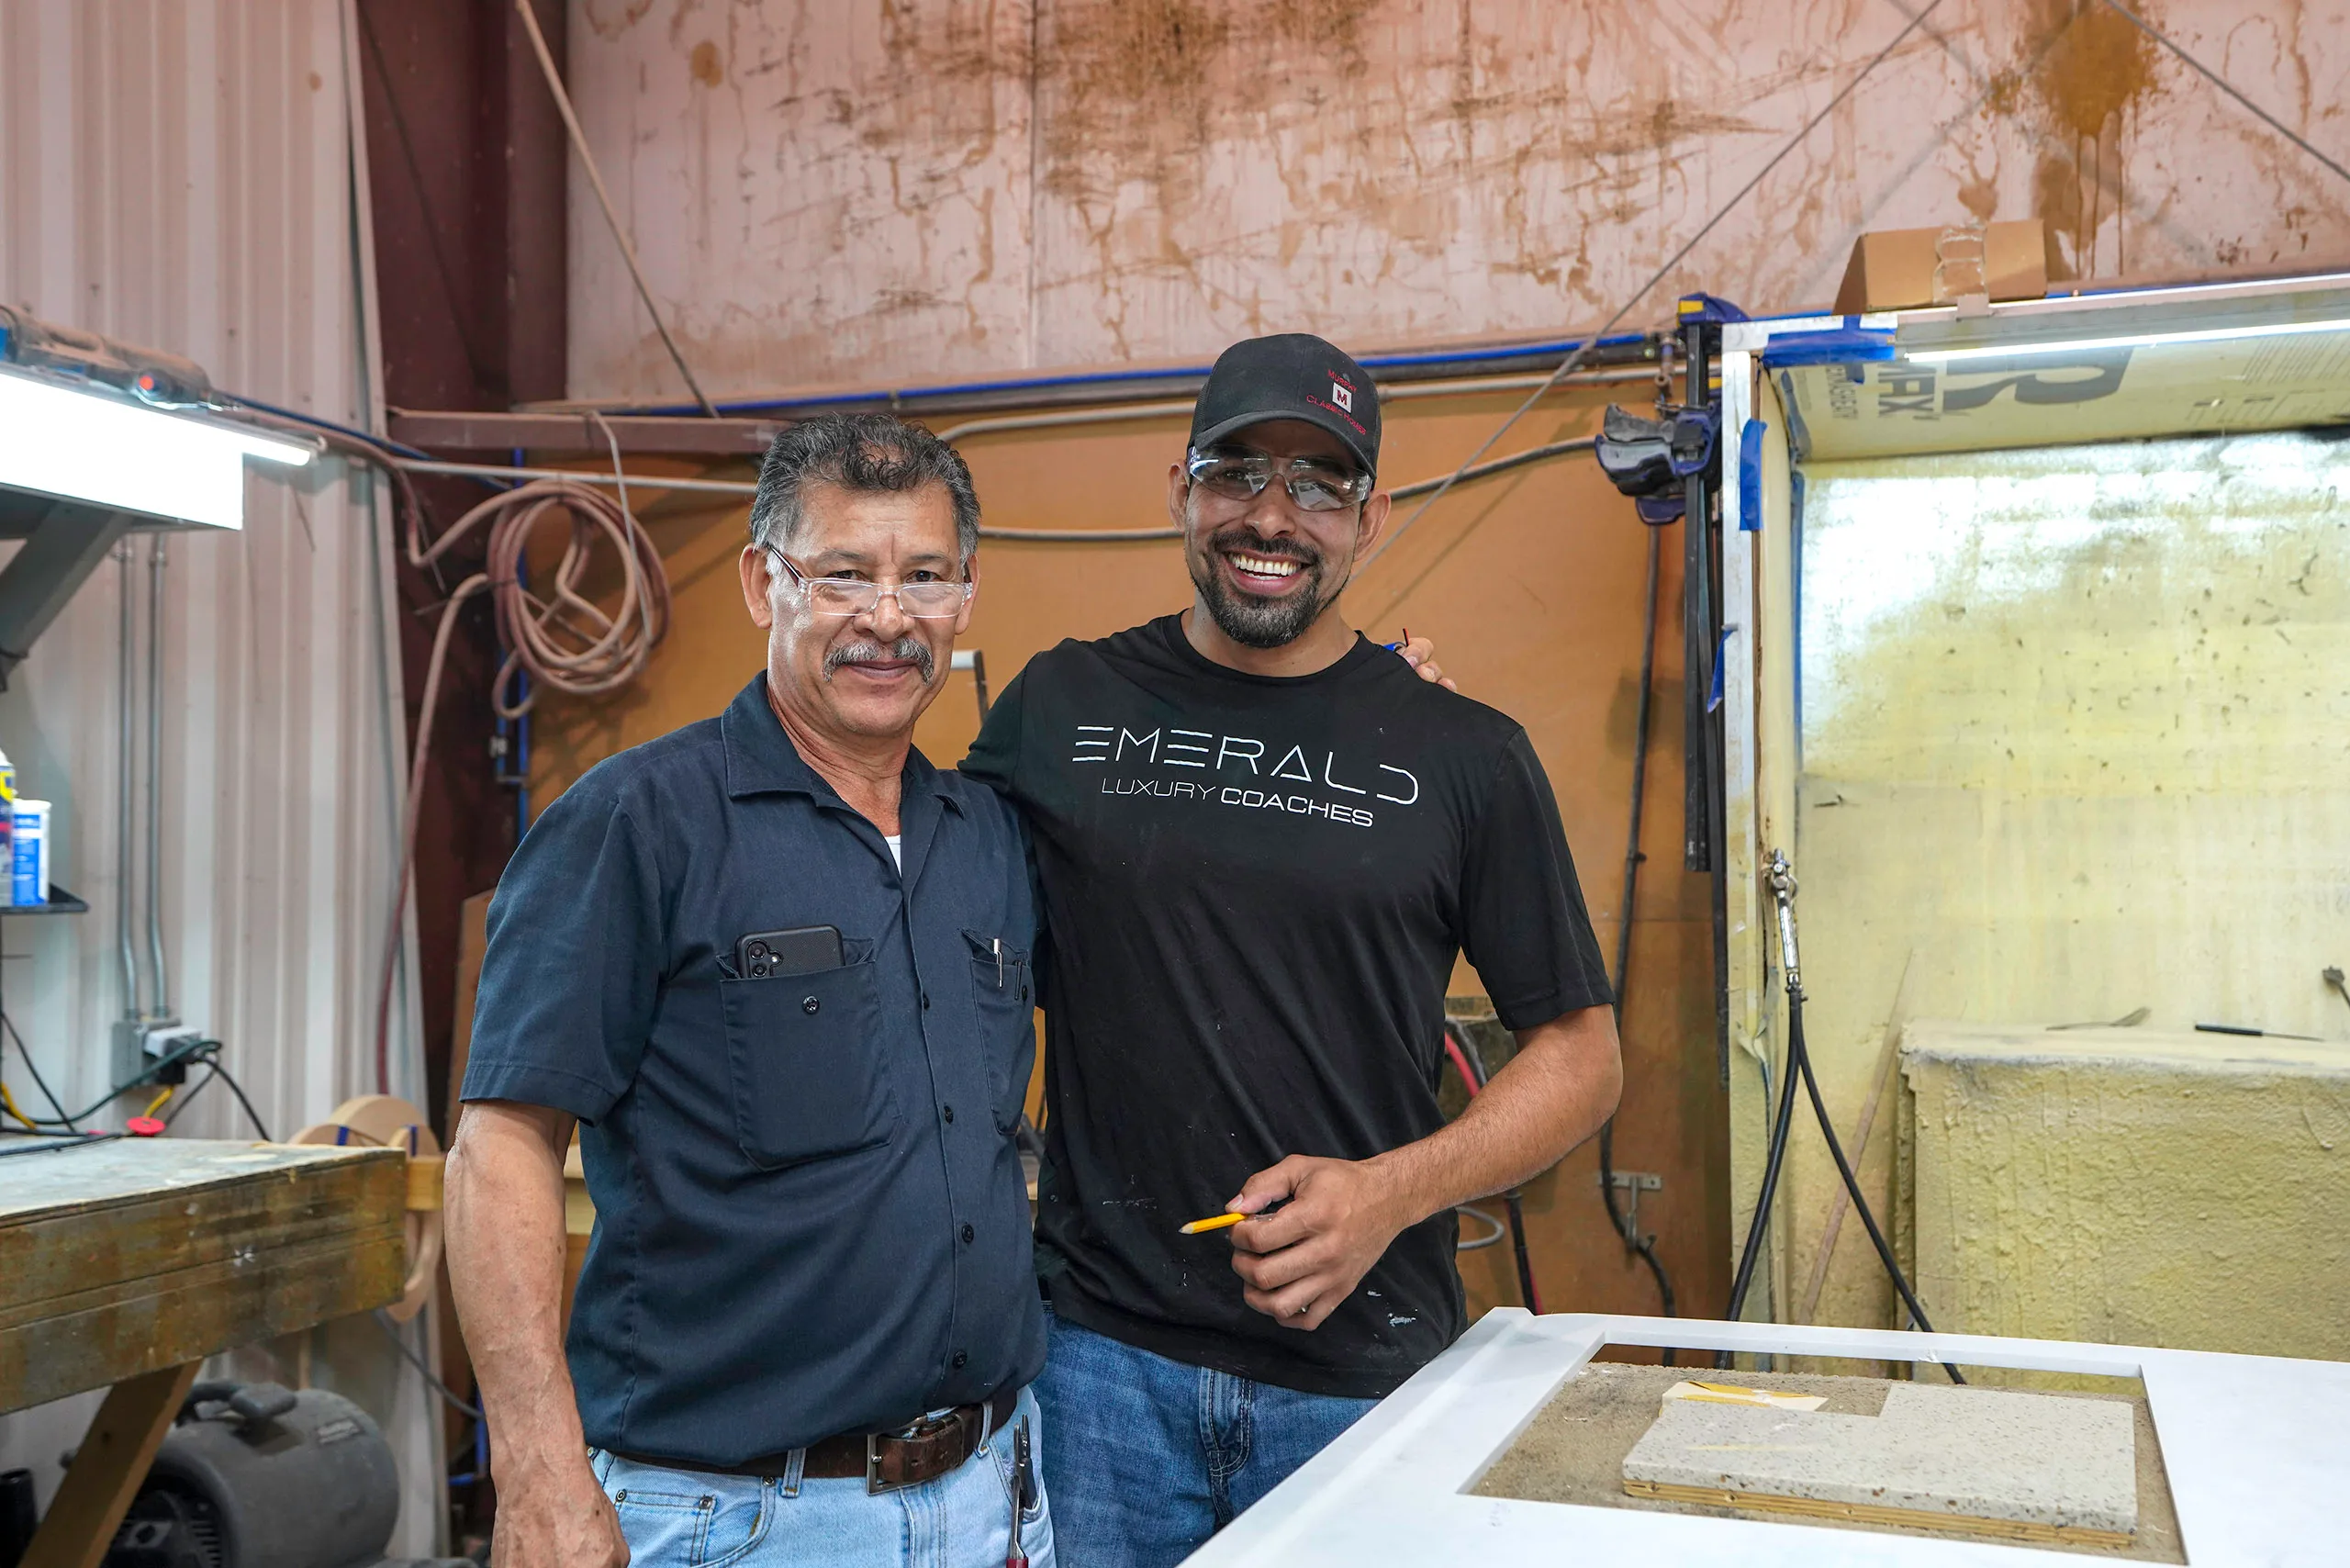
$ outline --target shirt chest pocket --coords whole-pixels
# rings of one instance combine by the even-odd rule
[[[756,1166],[771,1170],[883,1144],[892,1138],[902,1118],[882,1059],[876,968],[867,961],[811,973],[755,980],[723,979],[720,984],[738,1137],[744,1154]]]
[[[1002,946],[996,940],[967,928],[963,933],[971,953],[969,967],[982,1046],[986,1055],[992,1109],[997,1131],[1009,1136],[1014,1129],[1024,1110],[1035,1055],[1034,988],[1026,951]]]

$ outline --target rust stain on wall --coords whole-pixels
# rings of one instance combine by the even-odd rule
[[[2155,45],[2141,30],[2099,0],[2032,0],[2026,47],[2039,57],[2028,74],[2034,102],[2053,141],[2034,163],[2034,209],[2066,243],[2076,277],[2100,276],[2098,233],[2108,218],[2116,219],[2113,273],[2126,272],[2126,250],[2121,218],[2126,195],[2122,142],[2131,113],[2155,92]],[[2162,23],[2152,6],[2141,6],[2141,13],[2153,27]]]
[[[1502,0],[574,0],[573,91],[650,274],[705,376],[731,393],[1204,354],[1247,331],[1303,327],[1363,348],[1473,334],[1559,331],[1603,319],[1895,37],[1903,18],[1880,0],[1688,0],[1676,10]],[[1911,36],[1633,311],[1651,320],[1676,291],[1700,286],[1762,310],[1823,305],[1857,232],[2039,213],[2083,274],[2175,276],[2350,259],[2350,207],[2302,155],[2150,44],[2098,0],[1947,0],[1931,28]],[[2350,100],[2350,16],[2283,3],[2249,17],[2239,0],[2158,0],[2159,24],[2295,127],[2318,130]],[[574,203],[574,393],[674,394],[675,377],[585,196]]]

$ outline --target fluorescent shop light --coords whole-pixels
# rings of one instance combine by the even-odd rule
[[[1902,357],[1913,364],[1946,364],[1982,359],[1999,359],[2106,350],[2238,341],[2279,336],[2311,334],[2350,330],[2350,318],[2325,320],[2281,322],[2189,330],[2162,331],[2121,336],[1972,346],[1942,350],[1904,351]]]
[[[314,453],[302,444],[201,419],[142,408],[101,393],[77,390],[41,377],[0,372],[0,486],[51,495],[109,509],[231,530],[243,526],[244,463],[248,457],[290,465],[308,465]]]

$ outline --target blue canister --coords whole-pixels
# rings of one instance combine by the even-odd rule
[[[50,876],[50,801],[17,798],[14,803],[11,821],[12,902],[17,905],[39,904],[49,902]]]

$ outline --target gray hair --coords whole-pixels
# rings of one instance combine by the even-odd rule
[[[803,494],[810,484],[822,482],[861,493],[910,493],[936,483],[946,488],[953,503],[959,560],[968,563],[979,542],[980,509],[968,465],[957,452],[928,431],[879,412],[823,414],[792,425],[777,435],[764,458],[750,516],[750,536],[754,545],[780,551],[789,545],[804,520]]]

